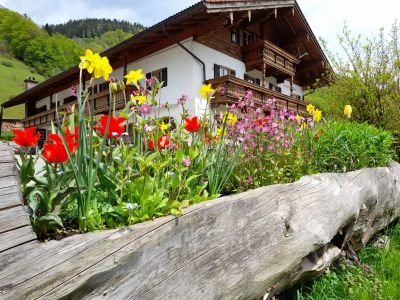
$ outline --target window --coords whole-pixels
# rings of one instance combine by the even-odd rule
[[[239,44],[240,41],[239,32],[237,28],[232,28],[231,31],[231,42],[234,43]]]
[[[269,89],[270,89],[277,92],[281,93],[281,87],[279,87],[279,86],[272,83],[269,83]]]
[[[36,108],[36,113],[39,113],[47,111],[47,106],[45,105],[43,106],[42,106],[38,108]]]
[[[168,83],[168,75],[167,68],[163,68],[147,73],[146,74],[146,78],[149,79],[152,77],[157,78],[157,79],[160,83],[163,82],[163,87],[166,87]]]
[[[64,99],[64,104],[67,104],[73,102],[77,99],[75,96],[70,96],[65,98]]]
[[[109,82],[105,82],[98,85],[98,92],[104,91],[108,91],[109,89]],[[96,94],[96,91],[95,92]]]
[[[244,80],[251,83],[259,85],[261,85],[261,80],[258,78],[250,76],[246,74],[244,74]]]
[[[218,78],[224,76],[230,75],[231,76],[236,76],[236,71],[226,67],[220,65],[214,64],[214,78]]]
[[[50,109],[56,108],[56,104],[57,102],[57,107],[60,107],[61,105],[61,104],[60,100],[56,101],[51,95],[50,100]]]
[[[247,45],[253,42],[253,34],[247,31],[244,31],[243,37],[243,41],[244,45]]]

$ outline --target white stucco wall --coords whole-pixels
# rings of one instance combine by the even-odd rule
[[[280,86],[282,90],[281,92],[286,95],[290,95],[290,82],[287,80],[286,79],[283,83],[279,83],[278,86]],[[293,84],[293,92],[298,95],[300,95],[302,98],[304,95],[304,93],[301,87],[295,84]]]
[[[41,107],[46,105],[47,110],[51,109],[50,108],[50,97],[46,97],[46,98],[40,100],[35,103],[35,107],[37,108],[41,108]]]

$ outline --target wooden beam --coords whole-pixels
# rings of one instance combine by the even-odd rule
[[[301,73],[308,71],[312,69],[318,68],[322,68],[323,66],[323,61],[321,60],[311,60],[313,61],[302,62],[298,65],[296,74]]]

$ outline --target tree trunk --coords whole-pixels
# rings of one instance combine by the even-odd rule
[[[170,216],[121,229],[73,236],[60,241],[51,241],[43,244],[31,242],[0,253],[0,299],[237,299],[268,299],[278,292],[297,282],[318,275],[336,259],[344,246],[350,244],[356,249],[362,248],[375,233],[386,226],[400,215],[400,165],[394,162],[387,168],[365,169],[344,174],[323,174],[303,177],[300,181],[290,184],[269,186],[235,195],[201,203],[188,208],[178,217]]]

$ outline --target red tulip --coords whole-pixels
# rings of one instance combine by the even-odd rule
[[[49,134],[48,138],[53,141],[55,142],[53,143],[45,143],[43,147],[44,147],[44,149],[42,153],[43,156],[48,162],[53,163],[62,163],[67,161],[68,159],[68,154],[63,144],[62,139],[59,135],[55,134]],[[78,147],[78,142],[72,142],[72,139],[70,135],[69,138],[70,139],[69,143],[66,137],[68,149],[72,153],[74,153]]]
[[[164,149],[169,146],[170,142],[169,137],[167,136],[161,136],[159,139],[158,144],[158,148],[160,149]]]
[[[36,127],[32,127],[24,130],[12,130],[12,132],[17,136],[11,139],[11,140],[15,142],[17,145],[22,146],[26,146],[31,147],[36,145],[41,135],[39,132],[35,136],[34,133],[36,131]]]
[[[148,140],[148,145],[149,149],[153,149],[154,151],[155,146],[153,140]]]
[[[65,136],[67,143],[72,141],[73,139],[76,143],[78,141],[79,133],[78,125],[77,127],[75,124],[74,128],[74,132],[75,133],[71,134],[68,126],[66,129]]]
[[[200,124],[198,123],[197,116],[195,116],[191,119],[187,117],[185,119],[186,124],[184,128],[188,131],[194,133],[192,132],[197,132],[200,128]]]
[[[125,126],[121,126],[120,124],[125,121],[127,119],[122,117],[118,118],[117,118],[110,116],[110,120],[109,129],[107,135],[108,138],[111,138],[120,137],[125,130]],[[102,136],[104,136],[106,129],[108,118],[108,116],[104,115],[100,118],[100,122],[101,126],[93,126],[93,128],[99,131]]]

